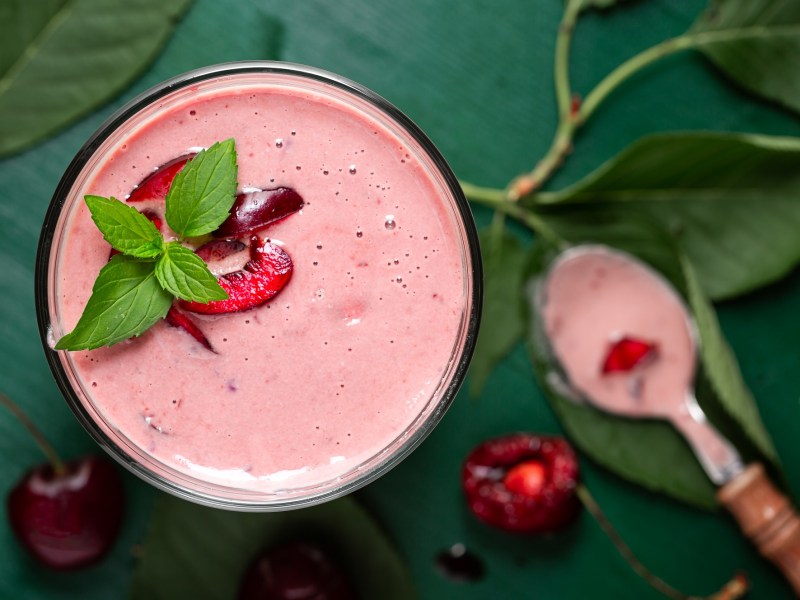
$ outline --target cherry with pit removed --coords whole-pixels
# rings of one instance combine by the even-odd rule
[[[107,460],[97,457],[89,457],[81,460],[64,464],[63,473],[56,473],[51,465],[42,465],[28,472],[9,494],[7,505],[9,523],[20,544],[39,562],[53,569],[70,570],[96,563],[110,550],[118,534],[123,516],[124,494],[121,479],[115,467]]]
[[[580,479],[579,463],[575,452],[567,441],[559,437],[540,436],[527,433],[517,433],[486,441],[476,447],[467,457],[462,470],[462,485],[469,510],[483,522],[507,531],[530,534],[555,532],[569,525],[579,515],[580,503],[575,491]]]
[[[180,172],[189,160],[194,157],[194,154],[187,154],[174,159],[161,166],[149,175],[136,186],[129,196],[126,201],[130,203],[135,203],[150,200],[164,200],[177,173]]]
[[[230,215],[212,235],[217,238],[233,238],[242,236],[261,229],[298,211],[304,206],[304,200],[294,189],[285,187],[242,193],[238,195],[231,209]]]
[[[293,269],[292,260],[284,250],[269,240],[261,240],[256,236],[252,236],[249,247],[250,259],[242,270],[223,275],[217,281],[229,296],[227,300],[213,301],[206,304],[198,302],[181,301],[179,305],[187,311],[204,314],[216,314],[247,310],[265,303],[277,294],[290,280]]]
[[[310,542],[292,542],[272,549],[258,556],[249,567],[241,582],[237,600],[356,600],[358,596],[352,583],[342,569],[320,545]]]

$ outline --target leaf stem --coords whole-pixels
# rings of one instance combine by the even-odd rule
[[[501,246],[503,239],[503,235],[505,228],[506,214],[499,211],[495,211],[492,219],[490,233],[490,243],[492,247],[492,253],[495,254],[500,252]]]
[[[577,100],[573,99],[569,77],[569,63],[570,51],[573,34],[582,5],[582,0],[567,0],[557,36],[554,63],[554,80],[559,122],[551,146],[543,158],[537,163],[532,171],[516,178],[510,185],[508,191],[508,199],[514,201],[530,195],[542,186],[561,165],[572,149],[572,140],[577,124]]]
[[[488,188],[475,185],[465,181],[459,181],[461,187],[464,194],[468,199],[493,208],[498,204],[504,202],[507,198],[505,191],[497,188]]]
[[[578,112],[578,124],[582,125],[594,113],[597,108],[619,85],[644,68],[657,61],[667,56],[683,51],[726,42],[758,38],[775,33],[776,27],[769,28],[761,26],[753,26],[733,29],[714,31],[704,31],[686,34],[668,39],[643,51],[624,62],[610,73],[587,95]]]
[[[557,35],[554,65],[554,81],[559,117],[561,122],[569,119],[571,113],[572,99],[571,88],[569,78],[569,64],[570,50],[573,32],[581,9],[582,0],[569,0],[566,4]]]
[[[539,235],[560,248],[565,245],[564,240],[543,219],[529,208],[518,203],[510,201],[505,191],[493,188],[485,188],[461,181],[461,186],[468,199],[517,220]]]
[[[747,591],[749,586],[743,575],[737,574],[718,592],[708,597],[692,596],[687,595],[674,588],[650,571],[637,557],[608,519],[585,485],[579,484],[576,489],[576,494],[582,503],[633,570],[638,575],[654,589],[671,600],[735,600],[742,597]]]
[[[5,408],[25,427],[41,450],[45,455],[50,463],[56,476],[59,476],[65,472],[65,467],[63,462],[55,450],[42,433],[16,403],[0,391],[0,404]]]

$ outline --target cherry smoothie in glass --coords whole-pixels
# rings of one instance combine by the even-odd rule
[[[298,507],[340,496],[379,476],[413,449],[442,417],[463,379],[474,345],[480,313],[481,266],[470,210],[451,171],[427,138],[393,106],[359,85],[319,70],[283,63],[256,62],[222,65],[185,74],[138,97],[112,117],[75,157],[57,190],[45,221],[37,264],[37,296],[40,328],[51,368],[70,405],[95,439],[128,468],[161,488],[194,501],[233,509],[268,510]],[[74,327],[89,297],[96,276],[109,259],[109,249],[82,199],[88,194],[126,199],[149,174],[176,159],[231,137],[236,143],[239,191],[287,187],[304,198],[302,209],[257,233],[288,252],[294,265],[291,279],[275,298],[253,309],[217,315],[188,314],[207,339],[213,352],[184,330],[161,321],[138,337],[93,351],[52,351],[52,343]],[[163,198],[138,199],[136,209],[163,214]],[[236,257],[210,266],[217,276],[243,267]]]

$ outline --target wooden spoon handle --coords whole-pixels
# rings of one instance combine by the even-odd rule
[[[800,518],[788,499],[776,488],[768,478],[762,465],[755,463],[749,465],[740,473],[720,489],[717,494],[718,500],[733,516],[740,526],[745,535],[751,539],[762,555],[777,565],[791,585],[796,595],[800,598]]]

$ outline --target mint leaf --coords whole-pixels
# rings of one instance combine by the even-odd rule
[[[117,254],[101,270],[93,287],[92,294],[74,330],[61,338],[55,346],[56,350],[82,350],[108,346],[141,334],[166,315],[172,303],[173,297],[160,287],[154,272],[155,263]]]
[[[200,236],[211,232],[218,228],[227,217],[234,202],[237,183],[237,171],[235,144],[233,138],[222,142],[217,142],[209,148],[197,154],[175,177],[166,198],[166,219],[170,227],[182,238]]]
[[[91,213],[92,219],[103,234],[105,240],[117,250],[128,255],[141,258],[153,258],[161,254],[163,243],[162,236],[153,223],[136,209],[114,198],[107,198],[99,196],[87,195],[85,201]]]
[[[795,1],[775,0],[715,0],[700,16],[684,37],[695,39],[695,47],[726,75],[745,89],[782,105],[796,112],[800,112],[800,75],[797,68],[796,58],[800,52],[800,3]]]
[[[228,295],[218,282],[216,278],[209,270],[205,262],[192,251],[177,242],[170,242],[164,246],[164,252],[156,264],[155,273],[162,287],[176,297],[190,301],[205,303],[215,300],[227,300]]]

